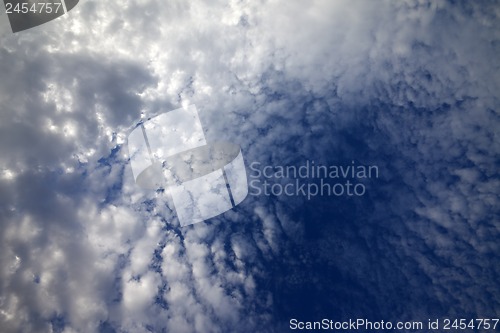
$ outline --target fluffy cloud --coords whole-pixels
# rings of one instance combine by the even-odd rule
[[[302,296],[312,315],[320,315],[328,306],[345,319],[356,314],[417,318],[436,315],[492,315],[498,312],[498,195],[498,98],[499,8],[494,2],[455,4],[444,1],[312,1],[307,3],[279,1],[184,2],[132,1],[125,4],[84,1],[62,18],[21,33],[11,35],[1,15],[0,150],[0,326],[4,332],[66,332],[151,331],[186,332],[269,331],[281,329],[288,315],[297,314]],[[328,163],[357,161],[380,165],[382,177],[361,201],[323,199],[307,204],[300,198],[249,197],[240,207],[206,223],[180,228],[168,195],[135,187],[124,144],[129,130],[142,116],[169,110],[196,103],[208,142],[219,139],[238,142],[248,163],[300,164],[306,158]],[[321,301],[305,297],[308,291]],[[365,298],[372,308],[360,306]]]

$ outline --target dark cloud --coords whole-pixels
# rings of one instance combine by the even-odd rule
[[[436,317],[494,317],[499,307],[498,268],[498,137],[498,7],[495,2],[461,3],[438,1],[369,2],[313,2],[306,4],[283,2],[184,3],[134,2],[125,5],[87,1],[76,6],[69,15],[14,36],[2,31],[0,101],[0,241],[0,326],[4,332],[98,331],[169,332],[252,332],[287,331],[288,319],[298,316],[305,320],[366,317],[375,320],[425,320]],[[366,183],[367,195],[358,198],[249,196],[239,207],[209,221],[181,229],[167,193],[142,190],[135,185],[124,146],[129,129],[144,115],[152,115],[196,103],[207,141],[224,140],[240,144],[246,163],[299,166],[308,159],[324,164],[370,164],[379,166],[380,177]]]

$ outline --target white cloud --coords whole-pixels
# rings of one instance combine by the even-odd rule
[[[402,165],[409,160],[414,166],[400,175],[413,196],[393,198],[386,206],[403,215],[411,207],[417,221],[403,221],[398,239],[384,244],[417,261],[423,271],[436,285],[436,295],[443,299],[457,292],[450,280],[467,281],[467,274],[484,287],[485,301],[466,293],[457,302],[463,310],[481,312],[490,304],[498,304],[487,291],[499,288],[480,274],[488,259],[465,263],[464,274],[456,271],[461,262],[451,250],[453,243],[471,247],[480,254],[495,253],[496,245],[490,236],[498,232],[494,213],[498,207],[496,171],[499,79],[494,73],[498,65],[498,7],[470,3],[459,9],[443,1],[356,1],[266,2],[236,1],[226,2],[140,1],[118,3],[83,1],[66,16],[37,28],[13,35],[0,26],[0,109],[0,243],[0,327],[7,332],[50,332],[53,316],[63,316],[67,331],[94,332],[104,321],[118,329],[147,332],[146,326],[178,332],[216,332],[261,329],[271,322],[271,292],[259,288],[257,281],[267,274],[262,262],[280,254],[286,237],[300,241],[305,226],[290,214],[290,201],[280,198],[273,204],[255,197],[246,200],[251,203],[225,215],[236,226],[217,220],[180,230],[171,208],[160,194],[136,189],[123,150],[110,157],[110,150],[123,143],[127,131],[142,114],[174,109],[182,105],[197,104],[207,140],[223,139],[240,143],[247,161],[280,162],[333,152],[346,153],[342,133],[360,124],[384,134],[391,147],[359,137],[362,144],[377,152],[395,151]],[[409,245],[431,249],[453,267],[445,271]],[[353,251],[336,264],[357,263],[354,275],[363,275],[366,262]],[[441,175],[454,175],[461,180],[450,185],[440,181]],[[380,156],[378,160],[387,168],[392,166]],[[451,166],[462,158],[468,165]],[[415,236],[412,240],[403,237],[408,230]],[[451,231],[442,235],[440,226]]]

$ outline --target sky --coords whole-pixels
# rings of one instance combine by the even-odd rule
[[[13,34],[3,6],[0,15],[0,332],[291,332],[290,320],[315,321],[325,318],[337,321],[364,318],[375,321],[420,321],[454,319],[498,318],[500,311],[500,113],[500,4],[496,1],[283,0],[185,1],[131,0],[126,2],[81,0],[69,13],[42,25]],[[378,166],[378,177],[352,180],[364,184],[364,195],[265,195],[251,190],[244,201],[222,215],[182,228],[167,191],[141,189],[134,181],[126,137],[141,119],[195,104],[207,142],[226,141],[239,145],[247,168],[247,178],[260,186],[265,179],[252,168],[287,166],[298,168],[309,162],[327,166]],[[295,184],[296,179],[272,177],[271,184]],[[297,179],[306,184],[320,184],[321,179]]]

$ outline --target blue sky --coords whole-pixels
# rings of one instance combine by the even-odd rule
[[[494,1],[210,1],[154,1],[102,2],[89,0],[81,2],[67,14],[42,26],[12,34],[3,8],[0,12],[0,305],[0,331],[9,332],[289,332],[292,317],[304,321],[357,319],[403,321],[454,318],[496,318],[500,312],[499,201],[500,186],[499,101],[500,6]],[[181,228],[168,194],[140,189],[134,182],[126,148],[127,134],[141,115],[152,115],[195,103],[208,141],[225,140],[240,145],[248,169],[249,164],[301,166],[308,160],[327,165],[378,165],[380,177],[366,181],[366,194],[359,197],[248,196],[239,206],[211,220]]]

